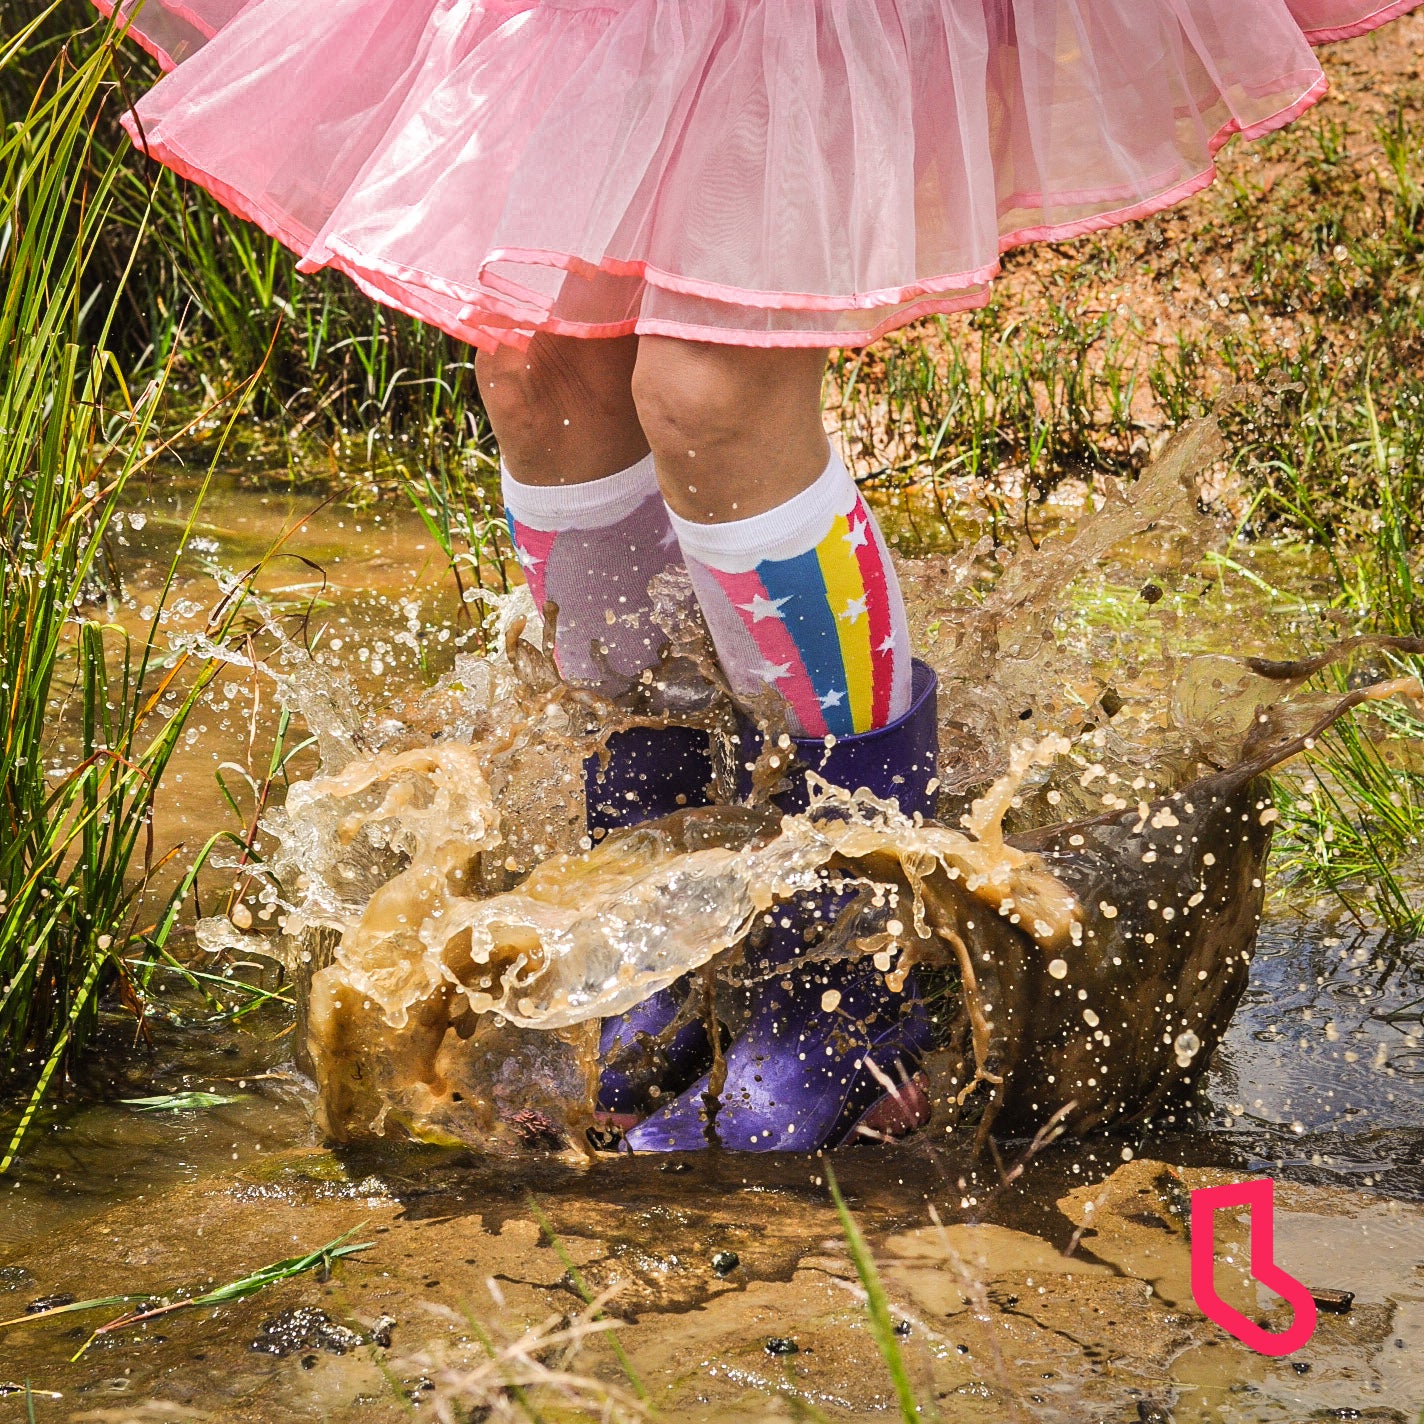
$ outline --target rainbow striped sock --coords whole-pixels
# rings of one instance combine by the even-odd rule
[[[502,469],[502,488],[508,527],[534,601],[542,611],[550,602],[558,606],[555,658],[562,676],[570,683],[594,687],[608,696],[619,696],[645,669],[656,665],[665,636],[651,617],[650,581],[680,559],[650,455],[633,467],[603,479],[575,485],[548,487],[520,484]]]
[[[802,736],[845,736],[878,729],[909,710],[911,657],[908,627],[899,585],[878,525],[840,458],[833,454],[826,470],[812,486],[771,511],[743,520],[709,526],[670,516],[723,667],[736,694],[750,697],[771,686],[786,699],[793,731]]]

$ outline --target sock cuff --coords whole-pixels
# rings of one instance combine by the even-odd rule
[[[858,488],[838,454],[833,451],[826,468],[813,484],[777,507],[749,518],[722,523],[706,524],[690,521],[669,510],[669,518],[685,555],[724,573],[747,573],[766,560],[779,561],[803,555],[823,541],[838,516],[849,514],[858,502]]]
[[[506,510],[519,523],[538,531],[559,532],[570,529],[602,529],[621,522],[659,490],[651,454],[633,466],[604,478],[581,483],[555,486],[538,486],[521,483],[501,463],[501,487]]]

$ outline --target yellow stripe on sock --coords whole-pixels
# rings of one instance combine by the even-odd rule
[[[850,529],[846,516],[837,516],[830,532],[817,548],[817,555],[832,612],[835,617],[855,733],[871,730],[873,715],[873,667],[871,655],[870,622],[864,607],[866,593],[857,558],[849,542]]]

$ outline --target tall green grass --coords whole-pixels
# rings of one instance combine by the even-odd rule
[[[1424,710],[1389,704],[1338,725],[1303,759],[1304,769],[1277,777],[1277,803],[1283,815],[1276,873],[1288,884],[1311,883],[1329,890],[1358,915],[1362,909],[1400,937],[1424,936]],[[1362,428],[1348,445],[1326,456],[1335,466],[1358,465],[1371,471],[1366,490],[1320,493],[1304,471],[1281,463],[1276,498],[1288,501],[1291,513],[1328,554],[1336,586],[1333,608],[1369,631],[1410,637],[1424,634],[1424,415],[1411,405],[1381,414],[1370,388],[1364,391]],[[1388,654],[1372,673],[1424,676],[1424,658]],[[1327,427],[1316,436],[1328,449],[1339,441],[1338,427]],[[1332,685],[1343,691],[1344,678],[1336,671]]]
[[[4,1172],[42,1099],[94,1030],[102,990],[160,947],[175,918],[163,910],[147,924],[144,891],[165,860],[154,849],[153,816],[156,793],[190,711],[216,669],[184,659],[163,663],[158,636],[163,597],[151,623],[136,636],[113,620],[120,570],[110,561],[108,535],[129,482],[155,450],[162,376],[134,391],[108,347],[124,297],[125,268],[101,282],[95,274],[121,172],[117,158],[96,155],[95,139],[115,60],[112,39],[84,49],[55,48],[23,113],[8,112],[0,148],[0,700],[0,1073],[6,1086],[29,1085],[28,1099],[0,1162]],[[0,47],[0,78],[25,59],[57,8],[51,5]],[[242,601],[236,589],[225,602],[214,632]]]

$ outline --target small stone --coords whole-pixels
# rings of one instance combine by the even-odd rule
[[[1150,605],[1154,605],[1164,597],[1164,591],[1160,584],[1153,582],[1147,582],[1140,591],[1140,596],[1142,600]]]
[[[776,1356],[787,1356],[799,1353],[799,1347],[793,1340],[783,1337],[771,1337],[766,1340],[765,1349],[768,1354]]]
[[[738,1254],[732,1250],[717,1251],[711,1258],[711,1267],[719,1277],[725,1277],[738,1268],[741,1263]]]
[[[392,1341],[392,1332],[397,1323],[395,1319],[388,1315],[382,1315],[372,1324],[370,1335],[371,1343],[383,1349],[390,1348]]]
[[[250,1348],[254,1350],[283,1357],[303,1351],[319,1350],[342,1355],[364,1343],[364,1339],[359,1333],[333,1321],[325,1310],[314,1307],[297,1307],[283,1312],[264,1322]]]
[[[1331,1288],[1320,1288],[1311,1290],[1312,1298],[1318,1309],[1331,1313],[1347,1314],[1353,1307],[1354,1292]]]
[[[67,1293],[59,1293],[37,1298],[28,1303],[25,1310],[25,1314],[36,1314],[74,1304],[78,1298],[74,1295]]]

